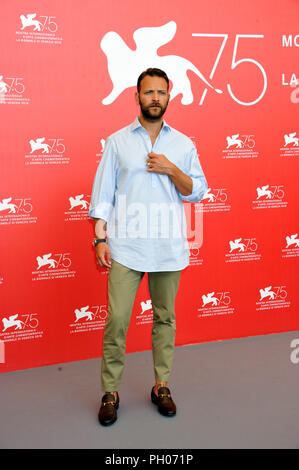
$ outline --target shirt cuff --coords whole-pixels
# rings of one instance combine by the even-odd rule
[[[182,200],[189,202],[194,202],[192,203],[200,202],[204,195],[207,190],[207,184],[205,180],[203,181],[197,178],[191,177],[192,181],[192,192],[190,195],[186,196],[182,195],[179,191],[179,194]]]
[[[113,207],[114,206],[110,203],[101,203],[97,205],[97,206],[89,208],[89,217],[93,219],[99,219],[99,218],[104,220],[107,222],[109,218],[110,213]]]

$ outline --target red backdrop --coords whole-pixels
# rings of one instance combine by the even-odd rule
[[[201,204],[190,204],[193,216],[203,210],[203,244],[190,241],[191,255],[190,266],[183,271],[176,303],[177,326],[176,345],[296,330],[299,326],[297,273],[299,250],[299,232],[297,212],[298,184],[295,180],[299,160],[298,87],[299,6],[296,0],[286,0],[273,8],[271,0],[244,2],[214,0],[174,2],[153,0],[149,5],[136,0],[85,1],[57,0],[38,1],[2,0],[0,21],[1,65],[0,74],[1,154],[0,221],[1,228],[0,305],[1,372],[102,356],[102,338],[107,312],[107,270],[97,266],[91,242],[94,236],[93,223],[87,214],[93,180],[107,136],[133,121],[138,113],[134,98],[135,88],[125,78],[145,64],[152,67],[154,59],[169,73],[179,93],[169,104],[165,121],[193,139],[210,189]],[[142,311],[142,303],[150,299],[145,275],[136,297],[127,339],[127,352],[151,349],[152,310]],[[119,86],[120,94],[109,101],[105,100]],[[216,93],[203,79],[224,93]]]

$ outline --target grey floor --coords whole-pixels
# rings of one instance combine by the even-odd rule
[[[116,423],[109,427],[103,427],[96,421],[101,395],[99,376],[101,358],[0,374],[0,448],[12,449],[37,448],[58,449],[67,448],[134,449],[212,449],[239,448],[290,449],[299,448],[299,365],[291,362],[291,341],[299,338],[299,331],[178,347],[176,348],[172,376],[169,385],[177,407],[177,416],[170,418],[161,416],[149,399],[150,391],[153,384],[152,358],[151,351],[127,354],[120,396],[120,406]]]

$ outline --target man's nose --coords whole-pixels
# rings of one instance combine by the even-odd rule
[[[159,102],[159,95],[157,91],[155,93],[154,91],[152,98],[154,102]]]

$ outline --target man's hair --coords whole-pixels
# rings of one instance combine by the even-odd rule
[[[141,73],[137,81],[137,88],[138,92],[140,92],[141,84],[142,79],[146,76],[152,76],[150,77],[157,76],[163,78],[164,78],[167,83],[167,91],[169,88],[169,80],[167,75],[163,70],[156,68],[148,68],[148,69]]]

